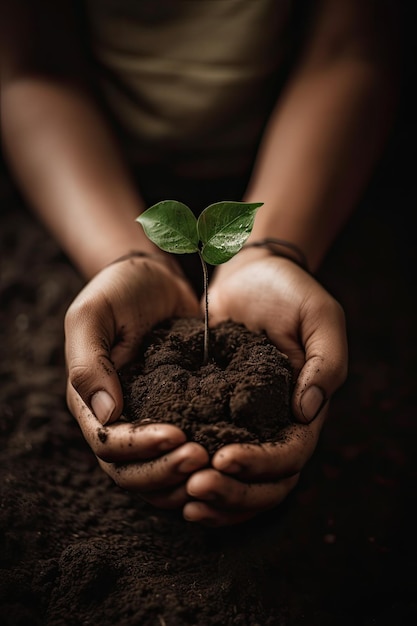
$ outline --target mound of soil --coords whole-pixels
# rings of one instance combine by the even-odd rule
[[[268,442],[275,442],[284,437],[285,428],[292,423],[290,404],[292,389],[292,369],[288,359],[268,339],[265,334],[254,334],[241,325],[231,322],[224,322],[210,331],[210,360],[204,365],[204,323],[198,319],[176,319],[168,320],[156,328],[145,338],[142,351],[137,360],[123,369],[120,374],[124,396],[124,415],[130,421],[138,425],[152,422],[171,422],[186,433],[187,439],[201,443],[212,456],[220,446],[236,442],[258,444]]]

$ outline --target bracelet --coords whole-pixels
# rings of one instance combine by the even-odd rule
[[[134,250],[117,258],[109,263],[107,267],[117,263],[126,261],[133,258],[146,258],[157,261],[164,264],[169,266],[172,271],[178,276],[182,278],[184,277],[178,266],[169,259],[170,258],[158,253],[150,253],[138,250]]]
[[[109,263],[108,265],[112,265],[121,262],[123,262],[132,258],[138,257],[141,258],[151,258],[155,255],[142,251],[134,250],[117,258]]]
[[[274,255],[286,258],[294,262],[307,272],[309,272],[307,258],[300,248],[294,244],[285,240],[274,238],[265,238],[260,240],[246,244],[242,248],[242,250],[247,248],[254,247],[265,248]]]

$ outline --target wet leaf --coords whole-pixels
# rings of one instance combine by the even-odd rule
[[[256,212],[263,203],[253,203],[223,201],[208,206],[200,215],[197,224],[198,236],[203,244],[201,252],[204,260],[211,265],[217,265],[226,262],[231,258],[242,248],[252,229]]]
[[[164,200],[150,207],[136,219],[142,226],[148,238],[160,248],[167,252],[179,254],[197,252],[199,240],[197,229],[197,220],[190,208],[181,202],[170,200]]]

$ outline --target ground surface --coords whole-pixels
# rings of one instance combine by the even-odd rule
[[[238,528],[210,531],[185,523],[175,514],[157,511],[116,487],[100,469],[65,406],[62,324],[65,309],[81,285],[78,275],[4,182],[1,187],[0,362],[0,622],[6,626],[54,626],[99,624],[103,626],[225,626],[229,625],[296,626],[407,626],[417,620],[416,461],[416,308],[414,301],[416,278],[416,239],[410,214],[416,210],[417,200],[413,174],[416,164],[413,135],[402,125],[378,174],[355,217],[328,258],[319,278],[345,306],[350,340],[350,371],[347,383],[335,397],[322,438],[297,490],[282,508]]]

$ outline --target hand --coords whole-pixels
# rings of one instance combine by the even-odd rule
[[[285,443],[260,446],[227,445],[217,451],[209,468],[198,471],[190,477],[187,483],[187,493],[196,500],[185,504],[184,515],[186,519],[213,525],[223,525],[241,522],[281,503],[297,483],[301,471],[313,453],[328,411],[329,398],[346,379],[348,355],[344,313],[340,305],[314,278],[288,259],[272,256],[264,250],[247,249],[217,270],[209,290],[210,319],[213,326],[226,318],[245,324],[252,331],[265,331],[278,348],[288,356],[295,372],[296,380],[292,401],[292,412],[297,423],[290,427]]]
[[[68,406],[78,422],[84,436],[105,472],[122,488],[139,492],[142,497],[156,506],[168,508],[183,506],[188,498],[184,484],[190,473],[207,465],[209,455],[199,444],[185,441],[185,434],[173,425],[157,424],[136,428],[131,424],[119,421],[124,403],[117,370],[134,358],[145,333],[158,322],[172,316],[199,315],[199,303],[185,280],[178,276],[161,261],[148,258],[131,258],[105,267],[80,293],[68,309],[65,321],[67,371],[68,371],[67,398]]]

